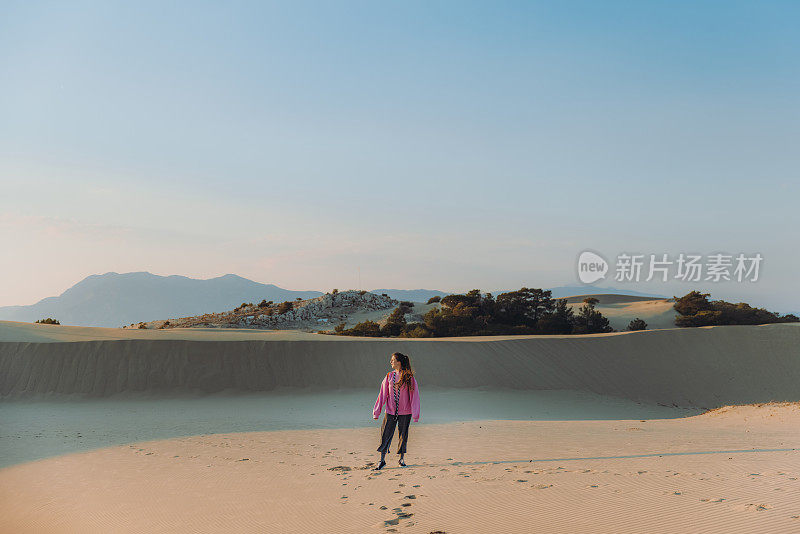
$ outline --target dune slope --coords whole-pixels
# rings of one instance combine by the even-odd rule
[[[399,351],[410,354],[421,383],[428,387],[557,390],[577,390],[647,402],[712,408],[726,404],[800,400],[800,326],[784,324],[778,325],[676,329],[584,336],[528,336],[483,338],[415,339],[369,339],[307,334],[295,340],[270,337],[227,342],[225,332],[210,340],[152,339],[91,340],[76,342],[0,342],[0,395],[14,397],[47,394],[76,394],[102,396],[131,392],[166,394],[177,392],[268,391],[280,388],[370,388],[386,369],[390,352]]]

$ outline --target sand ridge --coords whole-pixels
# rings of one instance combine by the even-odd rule
[[[384,373],[390,353],[398,350],[410,355],[422,387],[555,390],[583,391],[654,404],[714,408],[725,404],[800,400],[800,360],[797,356],[800,343],[800,324],[755,325],[660,330],[581,336],[511,336],[496,338],[438,338],[434,339],[360,338],[305,334],[315,337],[286,340],[265,334],[259,340],[122,339],[56,343],[0,342],[0,396],[12,397],[51,394],[80,394],[98,398],[124,392],[161,393],[193,392],[198,393],[270,391],[281,388],[371,388]]]

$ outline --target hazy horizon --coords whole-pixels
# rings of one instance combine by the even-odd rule
[[[578,285],[575,264],[580,251],[596,250],[610,260],[622,253],[761,254],[764,259],[758,283],[616,282],[612,275],[599,285],[670,295],[701,289],[716,298],[746,302],[784,313],[800,310],[796,270],[800,257],[792,232],[799,224],[800,75],[795,24],[800,5],[788,2],[636,3],[413,2],[402,4],[239,3],[235,5],[79,2],[67,4],[4,3],[0,10],[0,63],[6,76],[0,90],[0,235],[5,261],[0,264],[0,306],[31,304],[59,293],[91,274],[140,271],[205,279],[229,273],[288,289],[357,288],[376,288],[465,290]]]

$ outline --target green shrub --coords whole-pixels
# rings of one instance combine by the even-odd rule
[[[608,319],[603,316],[599,311],[595,310],[595,305],[599,300],[590,297],[584,300],[585,304],[579,308],[578,314],[574,317],[572,333],[577,334],[583,334],[604,333],[614,331],[610,325]]]
[[[427,302],[427,304],[437,303],[440,302],[441,298],[440,296],[432,296]]]
[[[367,337],[381,337],[381,329],[377,322],[367,320],[357,324],[351,328],[336,332],[341,335],[345,335]]]
[[[43,324],[60,325],[60,322],[56,319],[51,318],[47,317],[49,318],[41,319],[34,322],[36,323]]]
[[[420,323],[412,323],[407,325],[406,329],[400,333],[399,337],[406,338],[424,338],[433,337],[431,331],[426,328],[424,324]]]
[[[646,322],[640,318],[636,318],[630,322],[627,328],[628,331],[638,331],[645,330],[649,327]]]
[[[708,301],[709,294],[693,291],[679,298],[675,296],[675,303],[673,307],[678,314],[675,320],[676,327],[691,327],[721,325],[750,325],[795,322],[800,321],[794,314],[783,315],[760,308],[755,308],[746,303],[732,303],[721,300]]]
[[[389,315],[385,324],[380,330],[382,335],[389,337],[397,336],[402,333],[406,325],[405,314],[405,307],[399,306],[393,310],[393,312]]]

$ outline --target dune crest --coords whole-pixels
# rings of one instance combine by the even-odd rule
[[[376,379],[384,372],[388,355],[395,351],[408,353],[424,387],[555,390],[578,390],[644,402],[713,408],[729,404],[800,400],[800,357],[800,326],[791,323],[761,326],[733,326],[661,330],[584,336],[538,336],[422,339],[356,338],[306,334],[296,339],[272,338],[267,334],[256,340],[226,341],[222,332],[216,340],[152,339],[92,340],[66,343],[0,342],[0,396],[31,396],[46,394],[77,394],[99,397],[128,392],[142,392],[154,394],[269,391],[281,388],[305,388],[320,390],[373,387]]]

